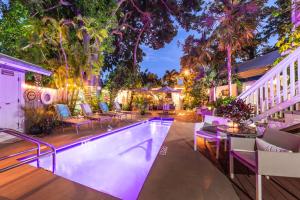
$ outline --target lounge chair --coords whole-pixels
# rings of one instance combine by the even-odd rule
[[[230,137],[230,176],[233,180],[234,176],[234,158],[253,171],[256,175],[256,200],[262,200],[262,176],[278,176],[300,178],[300,172],[299,168],[300,164],[300,136],[285,132],[274,129],[267,128],[264,133],[262,138],[246,138]]]
[[[227,125],[230,121],[230,120],[225,118],[207,115],[205,115],[204,118],[204,122],[199,123],[195,123],[194,132],[194,151],[198,150],[197,149],[197,137],[200,137],[204,139],[204,143],[206,146],[206,141],[215,141],[217,146],[216,149],[216,159],[220,158],[219,157],[220,145],[221,140],[225,140],[224,145],[224,149],[226,152],[227,148],[227,136],[228,135],[217,132],[217,125]]]
[[[85,103],[86,104],[80,104],[82,111],[85,117],[88,119],[100,122],[102,128],[102,123],[106,122],[110,122],[112,121],[112,117],[108,116],[101,115],[97,113],[93,113],[91,109],[90,105]]]
[[[118,118],[119,119],[123,118],[121,117],[124,116],[126,115],[123,113],[121,113],[110,111],[109,110],[107,103],[103,102],[100,102],[99,105],[99,107],[103,115],[105,115]]]
[[[130,115],[132,120],[134,114],[136,114],[136,112],[130,111],[123,111],[120,104],[117,102],[115,102],[114,105],[115,109],[117,113],[125,114],[127,118],[127,115]]]
[[[75,127],[76,128],[76,132],[78,135],[78,130],[81,125],[85,125],[86,124],[91,125],[92,129],[93,127],[93,125],[91,120],[82,118],[77,118],[72,116],[70,111],[67,105],[63,104],[57,104],[56,103],[55,108],[58,118],[58,120],[62,122],[62,123],[69,124]],[[64,128],[62,126],[63,130],[64,132]]]

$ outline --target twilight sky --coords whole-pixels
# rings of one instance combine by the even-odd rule
[[[172,41],[163,48],[158,50],[154,50],[146,46],[141,46],[144,51],[146,55],[143,59],[143,61],[141,64],[142,71],[143,70],[147,69],[151,72],[156,73],[159,77],[163,76],[166,70],[169,70],[176,69],[178,72],[180,68],[180,58],[183,54],[182,47],[178,45],[178,40],[183,45],[184,41],[188,35],[193,34],[197,37],[197,33],[194,31],[189,33],[184,30],[180,28],[179,29],[177,35],[174,37]],[[277,37],[274,37],[270,39],[269,44],[275,44],[277,41]],[[269,0],[268,4],[270,5],[274,4],[274,0]]]
[[[182,47],[178,45],[178,41],[180,44],[184,44],[185,39],[191,34],[195,34],[196,36],[196,32],[186,32],[184,29],[180,28],[179,29],[177,34],[169,44],[166,44],[164,48],[158,50],[154,50],[146,46],[141,46],[144,51],[146,55],[143,59],[143,61],[141,65],[142,70],[147,69],[151,72],[155,73],[160,77],[162,77],[166,70],[170,70],[175,69],[178,71],[180,68],[180,58],[183,54]]]

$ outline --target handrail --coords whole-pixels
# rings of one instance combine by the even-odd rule
[[[247,90],[240,94],[237,98],[241,98],[242,99],[248,96],[255,91],[264,83],[270,79],[283,69],[289,65],[292,62],[299,57],[300,51],[300,47],[297,48],[297,49],[290,54],[274,67],[271,69],[266,73],[258,80]]]
[[[0,173],[4,172],[11,169],[18,167],[31,162],[33,161],[37,161],[37,166],[39,169],[39,158],[45,156],[49,154],[52,154],[52,172],[55,173],[56,165],[56,148],[52,145],[48,143],[29,136],[21,133],[15,130],[11,129],[6,129],[0,128],[0,132],[4,132],[4,133],[12,135],[16,137],[18,137],[27,141],[33,143],[37,145],[37,148],[35,148],[27,150],[14,154],[0,158],[0,161],[16,156],[35,150],[37,150],[37,153],[36,157],[32,157],[28,159],[23,160],[16,164],[10,165],[6,167],[0,169]],[[50,148],[50,151],[44,152],[46,153],[41,153],[41,144]]]

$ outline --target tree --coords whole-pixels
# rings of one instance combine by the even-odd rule
[[[208,101],[208,88],[204,80],[202,79],[197,79],[199,80],[195,80],[194,83],[190,92],[190,96],[192,97],[191,107],[195,107],[203,105],[204,103]]]
[[[30,21],[30,17],[28,9],[19,2],[13,3],[12,2],[8,8],[8,5],[0,1],[0,15],[3,17],[0,17],[0,52],[9,55],[19,58],[23,57],[22,56],[22,52],[20,48],[26,44],[26,38],[27,34],[31,31]]]
[[[141,71],[140,74],[141,79],[142,87],[146,87],[149,88],[161,86],[161,79],[155,74],[148,71],[148,69],[144,70],[146,71]]]
[[[254,32],[258,24],[255,17],[259,14],[261,1],[255,1],[225,0],[223,1],[217,1],[209,5],[207,13],[206,11],[203,15],[205,22],[209,22],[208,27],[208,32],[210,32],[209,39],[209,44],[217,43],[220,50],[226,51],[227,57],[228,84],[229,88],[229,95],[232,96],[232,71],[232,54],[236,51],[240,49],[245,45],[250,43],[254,36]]]
[[[173,87],[177,84],[178,80],[179,73],[174,69],[170,71],[168,70],[167,69],[162,79],[163,85],[164,85],[168,86]]]
[[[285,0],[274,0],[274,5],[270,6],[268,6],[264,9],[265,17],[267,22],[263,28],[262,30],[264,37],[269,38],[272,36],[278,35],[280,39],[281,38],[285,36],[288,31],[289,33],[292,28],[291,16],[292,0],[287,1]]]
[[[181,61],[182,67],[187,66],[196,65],[193,67],[209,66],[211,61],[216,53],[221,54],[217,51],[222,51],[226,52],[226,57],[228,76],[227,76],[230,94],[231,96],[232,56],[237,50],[240,50],[251,43],[255,35],[255,30],[258,26],[261,12],[261,6],[263,5],[263,1],[257,0],[253,1],[243,0],[225,0],[221,1],[214,1],[210,3],[207,3],[206,9],[194,20],[192,28],[198,31],[201,36],[199,40],[193,36],[188,37],[185,43],[184,48],[185,55]]]
[[[119,0],[116,13],[118,20],[118,25],[112,33],[117,36],[116,46],[122,45],[123,42],[133,44],[133,48],[130,48],[132,52],[130,57],[133,61],[133,68],[138,62],[138,54],[141,54],[141,49],[139,49],[139,45],[143,43],[145,45],[155,49],[163,48],[165,44],[171,42],[177,33],[178,26],[175,25],[174,20],[175,18],[182,26],[189,27],[188,19],[192,17],[192,13],[201,11],[202,0],[193,0],[173,1],[157,0],[153,1],[143,0],[138,1],[134,0]]]
[[[112,70],[111,70],[104,81],[104,88],[105,88],[109,91],[110,97],[110,104],[113,105],[114,100],[116,97],[119,90],[126,89],[134,89],[138,87],[141,87],[142,84],[140,75],[138,71],[133,71],[129,68],[124,66],[117,66]],[[130,102],[131,104],[132,102],[132,98]]]

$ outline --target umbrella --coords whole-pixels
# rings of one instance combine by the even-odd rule
[[[166,93],[177,93],[181,91],[172,88],[168,86],[164,86],[166,87],[163,87],[157,90],[155,90],[155,92]]]
[[[136,92],[145,93],[149,91],[150,90],[146,87],[141,88],[134,89],[132,90]]]

